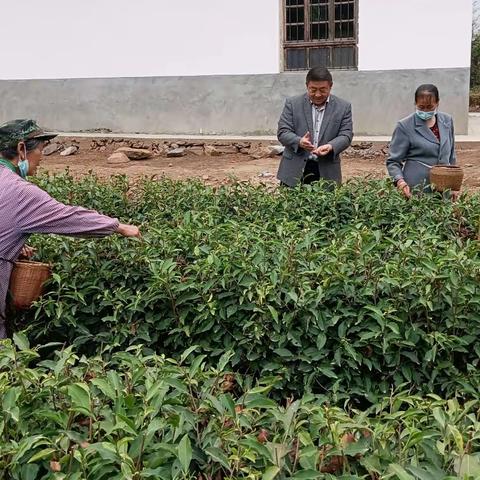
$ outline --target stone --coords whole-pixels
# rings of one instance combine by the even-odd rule
[[[102,152],[106,151],[106,147],[105,146],[101,146],[99,149],[100,152]]]
[[[200,156],[204,155],[204,148],[200,146],[193,146],[187,150],[190,152],[196,155]]]
[[[265,172],[261,172],[258,176],[262,178],[269,178],[274,177],[274,174],[271,173],[267,171],[263,171]]]
[[[465,164],[465,167],[468,168],[472,167],[475,165],[468,163],[470,164]]]
[[[247,143],[242,142],[238,143],[235,143],[235,146],[239,149],[246,149],[250,147],[250,143]]]
[[[220,151],[215,147],[211,145],[205,145],[204,150],[206,155],[213,156],[218,156],[222,155]]]
[[[78,146],[71,146],[69,147],[68,147],[59,154],[62,156],[67,156],[74,155],[78,150],[79,149]]]
[[[169,146],[173,149],[177,149],[179,148],[179,144],[175,143],[173,143]]]
[[[169,167],[173,167],[173,164],[171,163],[168,164]]]
[[[267,158],[271,156],[271,149],[268,147],[260,147],[250,152],[251,157],[255,159],[258,159]]]
[[[107,160],[107,164],[125,164],[130,162],[130,160],[128,156],[124,153],[120,152],[116,152],[109,156]]]
[[[183,147],[181,147],[168,151],[167,153],[167,157],[171,158],[172,157],[182,157],[185,155],[186,151],[187,150]]]
[[[276,145],[268,147],[270,150],[270,154],[271,156],[275,156],[282,155],[285,149],[285,147],[281,145]]]
[[[250,154],[250,148],[246,147],[248,148],[242,148],[240,149],[240,153],[246,155]]]
[[[202,179],[205,181],[209,180],[210,177],[207,175],[203,175]]]
[[[236,146],[232,145],[229,145],[225,146],[217,146],[215,147],[218,152],[222,155],[234,154],[238,153],[238,150]]]
[[[125,147],[121,147],[116,150],[115,149],[115,153],[124,153],[129,159],[134,160],[141,160],[150,158],[154,155],[153,154],[150,150],[146,149],[139,148]]]
[[[43,149],[43,155],[48,156],[59,151],[62,147],[60,144],[56,143],[52,143],[48,145]]]

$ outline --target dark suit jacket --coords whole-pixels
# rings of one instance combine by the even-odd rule
[[[287,99],[278,124],[277,136],[281,144],[286,147],[277,174],[277,178],[288,186],[294,186],[301,181],[304,168],[310,153],[298,146],[302,137],[309,131],[313,138],[313,128],[312,107],[308,95],[304,94]],[[326,108],[320,132],[318,145],[329,143],[333,146],[333,152],[325,157],[319,157],[318,161],[320,177],[340,183],[342,179],[340,160],[340,153],[348,147],[351,143],[353,135],[351,104],[331,94]]]

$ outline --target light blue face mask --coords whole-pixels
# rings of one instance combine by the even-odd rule
[[[25,179],[27,177],[29,169],[29,163],[28,159],[25,159],[18,162],[18,167],[20,174],[21,177]]]
[[[421,111],[417,109],[416,112],[417,117],[424,121],[427,121],[433,118],[436,113],[436,110],[429,112]]]

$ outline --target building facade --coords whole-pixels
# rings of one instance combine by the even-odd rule
[[[10,39],[0,51],[0,121],[22,117],[34,117],[49,128],[64,131],[78,131],[102,128],[124,133],[201,134],[274,134],[285,97],[303,92],[306,69],[315,65],[327,65],[334,75],[334,93],[353,102],[355,134],[384,135],[392,133],[396,121],[413,110],[413,91],[420,83],[435,83],[440,89],[442,110],[454,114],[457,133],[467,133],[472,4],[469,0],[299,0],[44,0],[23,0],[2,5],[2,37]]]

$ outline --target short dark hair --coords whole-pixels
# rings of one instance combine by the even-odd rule
[[[3,151],[0,152],[0,156],[7,160],[11,160],[15,159],[18,155],[17,148],[18,144],[15,146],[9,147]],[[35,150],[44,140],[33,139],[25,140],[25,144],[27,152]]]
[[[438,103],[440,99],[439,94],[438,88],[435,85],[431,84],[424,84],[419,86],[415,92],[415,101],[416,103],[419,98],[419,97],[428,96],[433,96],[436,102]]]
[[[333,83],[333,79],[331,74],[329,70],[327,68],[319,66],[316,66],[309,70],[306,77],[306,82],[307,84],[312,81],[327,81],[331,84]]]

